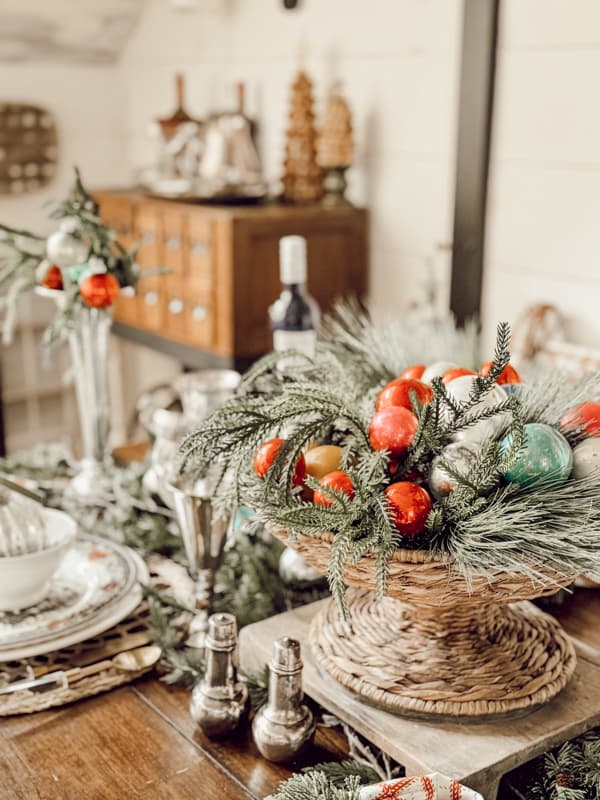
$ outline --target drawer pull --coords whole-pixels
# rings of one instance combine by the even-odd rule
[[[192,250],[193,254],[199,256],[204,256],[207,252],[208,248],[206,244],[201,242],[193,243]]]
[[[147,305],[157,305],[159,297],[157,291],[150,291],[145,294],[144,300]]]
[[[155,240],[155,234],[152,232],[145,232],[142,237],[142,244],[145,245],[150,245],[154,244]]]
[[[192,310],[191,315],[194,320],[199,322],[205,320],[208,314],[208,309],[204,306],[195,306]]]
[[[181,240],[177,237],[173,236],[168,238],[166,242],[166,246],[168,250],[173,251],[180,249],[181,245]]]
[[[168,309],[170,313],[176,315],[181,314],[184,309],[184,302],[178,298],[174,298],[169,301],[168,305]]]

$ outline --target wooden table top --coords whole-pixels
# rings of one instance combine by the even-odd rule
[[[133,798],[168,800],[258,800],[273,792],[280,782],[305,765],[339,758],[345,755],[345,739],[337,729],[319,729],[314,744],[298,762],[284,766],[270,764],[259,756],[247,729],[222,742],[210,741],[195,727],[188,710],[189,692],[177,687],[170,687],[153,678],[146,678],[126,687],[59,709],[0,720],[0,797],[4,800],[123,800]],[[556,611],[556,615],[569,633],[595,650],[600,650],[600,591],[579,591]]]

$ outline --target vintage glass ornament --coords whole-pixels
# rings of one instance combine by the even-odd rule
[[[349,475],[345,472],[341,470],[337,470],[325,476],[319,483],[326,488],[345,493],[351,500],[355,495],[355,487]],[[325,507],[333,506],[333,502],[328,495],[317,490],[315,491],[313,499],[316,504]]]
[[[433,400],[433,392],[430,386],[419,380],[418,379],[396,379],[387,384],[380,392],[377,397],[375,407],[377,411],[392,406],[403,407],[412,412],[411,394],[412,394],[421,405],[429,403]]]
[[[511,364],[507,364],[496,379],[496,383],[501,385],[516,384],[523,382],[518,372]],[[479,372],[481,376],[486,377],[488,376],[494,362],[490,361],[483,364]]]
[[[255,474],[260,478],[264,478],[274,462],[285,440],[281,438],[274,438],[263,443],[254,455],[253,466]],[[301,453],[297,461],[292,484],[296,487],[302,485],[306,474],[306,467],[304,457]]]
[[[450,494],[456,486],[456,480],[445,471],[441,464],[445,462],[464,475],[468,473],[478,455],[479,447],[476,443],[465,441],[450,444],[433,460],[428,481],[431,493],[437,500]]]
[[[397,407],[389,407],[376,412],[372,418],[369,427],[369,437],[372,447],[376,450],[387,450],[392,458],[399,458],[406,452],[418,428],[418,422],[416,416],[405,408]]]
[[[91,307],[100,309],[110,307],[114,302],[118,295],[120,288],[119,283],[115,276],[109,273],[91,275],[81,282],[80,289],[80,294],[86,304]]]
[[[442,379],[443,384],[446,385],[452,381],[460,377],[477,374],[472,370],[463,367],[459,367],[448,370],[443,374]]]
[[[600,403],[592,402],[584,402],[571,409],[565,414],[561,420],[561,428],[566,431],[581,430],[587,436],[600,437]]]
[[[46,247],[47,256],[50,262],[57,265],[63,270],[80,264],[86,261],[88,253],[88,246],[83,242],[71,234],[64,230],[60,230],[48,236]]]
[[[41,281],[41,285],[49,289],[56,290],[63,290],[63,282],[61,270],[57,265],[51,265]]]
[[[573,460],[572,477],[578,479],[587,477],[593,474],[597,474],[600,481],[600,438],[596,437],[591,437],[577,444],[573,450]]]
[[[269,679],[268,702],[258,710],[252,725],[253,738],[259,751],[264,758],[274,762],[283,762],[291,759],[310,741],[315,729],[315,723],[311,710],[303,703],[302,680],[302,661],[299,641],[283,636],[274,643],[272,657],[269,667]]]
[[[443,376],[443,374],[451,369],[459,368],[460,365],[449,361],[438,361],[426,367],[420,379],[427,384],[431,384],[434,378]]]
[[[319,445],[307,451],[304,455],[306,469],[306,473],[319,481],[326,475],[339,469],[341,465],[343,450],[341,447],[334,445]]]
[[[480,421],[475,424],[456,432],[452,437],[454,441],[462,441],[481,442],[497,433],[500,428],[507,420],[507,413],[505,412]],[[476,376],[461,376],[450,382],[446,387],[447,392],[458,404],[467,401],[473,389]],[[476,414],[487,408],[497,405],[506,401],[506,395],[500,386],[494,384],[484,396],[472,409],[470,414]],[[446,415],[450,414],[446,411]]]
[[[525,487],[543,483],[557,483],[567,480],[571,473],[573,462],[573,453],[568,441],[559,431],[548,425],[541,423],[527,423],[525,427],[525,436],[524,445],[512,467],[505,474],[505,478],[509,481]],[[510,432],[502,442],[502,450],[507,450],[512,440],[512,436]]]
[[[413,379],[422,380],[422,376],[425,371],[426,367],[424,364],[418,364],[407,367],[402,373],[399,377],[399,379],[407,379],[411,378]]]
[[[432,508],[431,498],[427,491],[416,483],[402,481],[389,485],[385,491],[385,495],[391,508],[395,526],[400,533],[407,536],[416,535],[424,531],[427,518]]]

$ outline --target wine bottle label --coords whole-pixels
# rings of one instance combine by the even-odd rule
[[[312,330],[298,331],[275,330],[273,333],[273,339],[274,351],[279,352],[290,350],[295,350],[310,358],[314,358],[316,347],[316,331]],[[280,371],[284,371],[289,368],[302,362],[298,359],[291,356],[279,360],[276,365]]]

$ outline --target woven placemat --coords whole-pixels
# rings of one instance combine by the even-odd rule
[[[440,609],[434,614],[387,597],[378,601],[374,593],[362,590],[349,590],[348,601],[352,622],[351,630],[343,621],[333,600],[312,621],[309,642],[316,662],[341,684],[359,695],[362,700],[395,713],[418,717],[485,720],[500,716],[517,715],[533,710],[548,701],[564,688],[573,674],[577,660],[572,644],[556,620],[527,603],[516,606],[484,605],[475,602],[469,610],[465,606]]]
[[[16,676],[27,677],[70,668],[84,661],[98,662],[121,652],[151,643],[148,605],[143,600],[131,615],[102,634],[57,651],[20,660],[0,663],[0,685]],[[22,691],[0,696],[0,716],[30,713],[71,703],[131,682],[154,667],[134,671],[121,671],[113,667],[73,682],[69,687],[55,689],[43,692]],[[151,585],[174,596],[184,604],[189,604],[192,593],[192,583],[185,569],[170,560],[153,555],[147,562]]]

